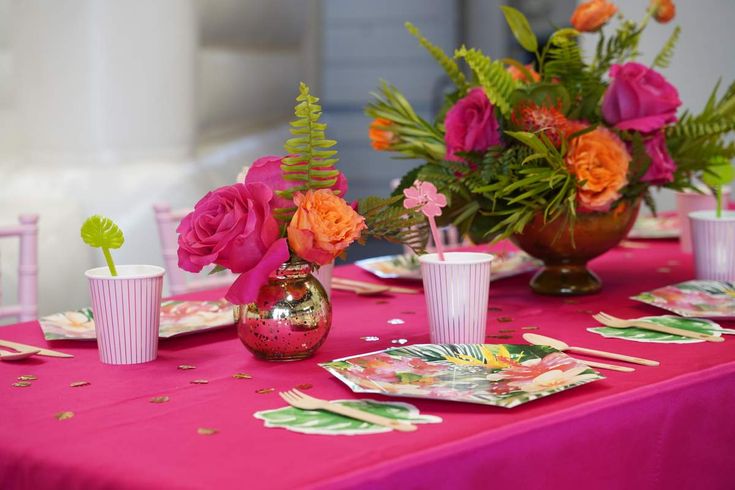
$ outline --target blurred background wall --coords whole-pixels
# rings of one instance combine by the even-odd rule
[[[438,66],[403,28],[404,20],[413,21],[429,39],[450,52],[463,42],[481,48],[493,57],[522,56],[503,21],[497,6],[509,3],[527,14],[540,38],[567,22],[576,2],[570,0],[299,0],[0,0],[0,223],[13,224],[20,212],[40,213],[40,314],[87,305],[88,297],[83,270],[102,264],[101,255],[82,244],[77,234],[82,220],[90,214],[101,213],[114,218],[126,232],[126,245],[114,255],[119,263],[162,263],[152,208],[154,202],[168,201],[174,207],[190,207],[209,189],[232,182],[242,167],[263,154],[281,154],[299,79],[310,83],[315,94],[321,96],[330,137],[339,140],[340,166],[350,180],[350,198],[389,192],[389,182],[413,165],[371,150],[367,138],[368,120],[361,111],[382,78],[407,92],[421,115],[432,116],[448,83]],[[699,110],[719,74],[727,84],[735,75],[728,51],[734,40],[735,1],[703,0],[696,2],[679,1],[676,21],[684,28],[673,64],[665,75],[679,87],[685,105]],[[0,267],[6,298],[14,299],[16,244],[0,242]],[[647,32],[641,47],[648,61],[658,50],[673,26],[653,26]],[[382,243],[350,249],[350,259],[396,250]],[[615,0],[625,14],[638,19],[648,2]],[[663,208],[672,207],[670,196],[659,197]]]

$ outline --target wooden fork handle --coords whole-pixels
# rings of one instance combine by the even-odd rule
[[[620,354],[579,347],[569,347],[568,350],[570,351],[597,357],[601,357],[605,358],[618,360],[632,363],[650,366],[657,366],[660,364],[658,361],[641,358]]]
[[[638,327],[643,329],[676,335],[684,337],[714,342],[723,342],[724,338],[699,332],[695,332],[683,329],[661,325],[653,322],[641,321],[630,322],[631,326]]]
[[[583,360],[575,358],[575,359],[584,364],[595,368],[612,370],[622,372],[632,372],[636,370],[631,367],[622,366],[611,364],[592,361]]]
[[[396,420],[370,413],[342,405],[325,402],[319,407],[325,410],[355,419],[360,420],[382,426],[385,426],[400,431],[410,432],[418,429],[415,425],[401,422]]]

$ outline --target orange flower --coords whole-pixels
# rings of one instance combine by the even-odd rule
[[[618,8],[613,4],[605,0],[591,0],[577,6],[570,20],[573,27],[577,30],[583,32],[593,32],[598,30],[617,12]]]
[[[534,132],[543,131],[553,144],[558,148],[561,143],[561,137],[569,122],[561,112],[560,107],[539,105],[531,101],[524,101],[518,104],[511,115],[511,119],[513,123],[525,131]]]
[[[532,64],[528,64],[525,68],[526,68],[532,80],[528,80],[525,72],[514,65],[508,66],[507,70],[514,80],[526,83],[537,82],[541,80],[540,76],[533,68]]]
[[[627,173],[631,158],[622,141],[608,129],[599,127],[594,130],[584,134],[572,140],[566,158],[567,165],[571,173],[575,175],[580,182],[584,181],[583,185],[577,189],[577,198],[581,211],[608,211],[612,203],[621,196],[619,192],[627,183]]]
[[[371,146],[378,151],[385,151],[390,149],[391,145],[397,141],[397,136],[392,132],[383,128],[393,125],[392,121],[384,118],[377,118],[372,121],[369,130],[369,138],[371,142]]]
[[[661,23],[666,23],[670,21],[675,17],[676,11],[676,7],[672,0],[651,0],[648,8],[653,10],[653,16],[655,20]]]
[[[294,196],[294,203],[297,209],[287,229],[288,241],[290,247],[298,256],[305,260],[322,265],[328,264],[344,251],[350,244],[360,236],[362,230],[366,228],[363,218],[341,198],[337,196],[329,189],[320,189],[315,191],[310,190],[305,193],[299,193]]]

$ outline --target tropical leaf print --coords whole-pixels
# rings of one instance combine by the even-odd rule
[[[631,327],[627,328],[595,327],[586,329],[589,331],[610,338],[616,338],[640,342],[669,343],[691,343],[704,342],[706,341],[675,335]],[[671,316],[658,316],[656,317],[645,317],[639,319],[667,326],[717,336],[722,335],[717,331],[721,329],[720,325],[709,320],[693,318],[686,318]]]
[[[307,434],[336,435],[359,435],[389,432],[393,429],[357,420],[337,414],[320,410],[304,410],[289,406],[273,410],[255,412],[254,417],[265,421],[265,426],[271,428],[284,428],[291,431]],[[334,400],[333,402],[363,411],[393,419],[415,424],[441,423],[442,419],[436,416],[428,415],[422,415],[414,405],[400,402],[383,402],[362,399],[364,400]]]

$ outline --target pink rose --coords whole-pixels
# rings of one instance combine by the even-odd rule
[[[609,75],[613,79],[604,96],[602,104],[602,113],[605,120],[610,124],[622,130],[634,130],[645,133],[660,130],[664,125],[677,121],[676,110],[681,104],[677,89],[667,81],[661,74],[641,64],[633,62],[629,62],[622,65],[612,65]]]
[[[194,210],[183,219],[177,228],[179,268],[191,272],[200,272],[204,266],[215,263],[240,275],[226,294],[226,300],[241,305],[255,300],[261,285],[265,284],[269,275],[281,264],[290,258],[286,239],[279,238],[280,232],[278,223],[272,214],[270,201],[274,193],[263,183],[244,184],[239,183],[222,187],[208,193],[196,204]]]
[[[456,103],[447,113],[445,120],[445,128],[446,160],[463,161],[460,156],[456,155],[457,152],[482,152],[493,146],[500,144],[499,124],[494,115],[494,109],[482,88],[476,87],[469,91],[467,95]]]
[[[294,206],[293,202],[278,196],[275,191],[284,190],[301,184],[297,182],[284,180],[281,167],[283,157],[273,156],[265,156],[256,160],[248,170],[243,181],[247,184],[250,183],[260,182],[266,185],[274,192],[274,196],[271,202],[272,209],[281,208],[289,208]],[[340,171],[336,183],[330,188],[339,192],[339,196],[344,198],[348,190],[348,185],[347,180]]]
[[[645,174],[640,180],[655,185],[663,185],[673,181],[673,174],[676,169],[676,164],[670,156],[666,144],[665,138],[663,132],[659,131],[651,138],[647,140],[644,144],[646,152],[651,159],[651,163]]]

